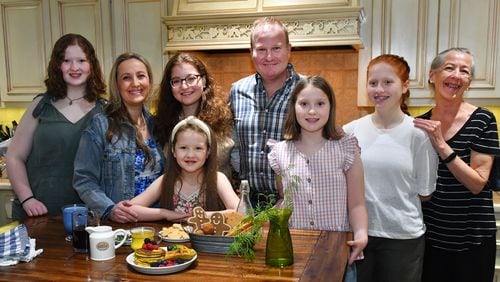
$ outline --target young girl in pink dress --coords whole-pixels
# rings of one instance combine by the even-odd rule
[[[335,99],[333,91],[326,80],[318,76],[310,76],[302,79],[296,86],[292,94],[287,115],[284,126],[284,134],[285,140],[270,146],[269,161],[271,166],[281,181],[277,183],[280,197],[278,204],[283,200],[291,200],[293,204],[293,212],[289,223],[291,228],[339,231],[353,231],[354,239],[348,242],[352,249],[349,259],[350,266],[360,254],[367,243],[367,215],[364,198],[364,190],[363,171],[356,138],[352,135],[344,136],[335,129]],[[298,176],[300,180],[298,186],[292,189],[292,183]]]

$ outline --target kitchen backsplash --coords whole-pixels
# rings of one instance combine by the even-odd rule
[[[352,48],[343,46],[345,47],[335,47],[297,48],[291,51],[291,61],[294,65],[296,71],[304,75],[320,75],[329,81],[332,86],[335,93],[337,106],[336,108],[337,112],[336,118],[339,125],[360,117],[368,112],[371,109],[357,107],[358,52]],[[227,95],[233,83],[239,79],[255,72],[252,62],[250,53],[247,48],[246,50],[233,50],[203,51],[191,52],[202,58],[206,63],[216,82],[221,89],[221,95]]]

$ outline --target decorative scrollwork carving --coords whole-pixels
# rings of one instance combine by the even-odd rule
[[[213,25],[175,25],[167,26],[168,36],[168,41],[200,40],[212,40],[243,39],[248,40],[250,35],[251,24],[229,24],[225,25],[219,24]]]
[[[194,25],[183,24],[179,25],[167,25],[168,37],[168,41],[205,40],[224,40],[233,39],[248,40],[250,35],[251,24],[218,24]],[[294,21],[284,21],[291,37],[296,36],[320,36],[346,34],[358,34],[358,21],[354,19],[335,19],[331,20]]]

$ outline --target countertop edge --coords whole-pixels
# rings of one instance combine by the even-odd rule
[[[8,179],[4,178],[0,178],[0,190],[12,190],[11,187],[10,181]]]

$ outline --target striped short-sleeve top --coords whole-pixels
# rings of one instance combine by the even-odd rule
[[[447,165],[440,162],[438,168],[438,177],[435,191],[430,201],[423,203],[422,207],[427,230],[426,235],[427,243],[436,248],[452,251],[462,251],[467,250],[473,246],[481,244],[483,238],[490,237],[495,234],[496,228],[491,190],[486,187],[477,195],[472,194],[465,186],[460,183],[448,169]],[[472,114],[460,130],[447,143],[464,162],[470,165],[471,151],[492,155],[496,155],[500,153],[496,120],[491,112],[483,108],[478,108]],[[431,118],[431,110],[420,117],[427,119]]]

